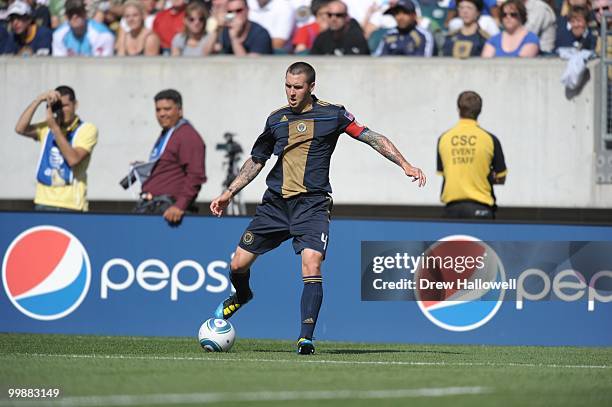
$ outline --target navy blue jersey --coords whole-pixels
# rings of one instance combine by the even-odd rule
[[[447,35],[443,47],[443,55],[458,58],[479,57],[481,54],[485,44],[490,36],[483,30],[479,28],[473,35],[464,35],[460,30]]]
[[[46,27],[34,25],[33,23],[29,29],[27,38],[23,40],[18,36],[14,34],[10,37],[4,52],[10,54],[27,56],[32,55],[50,56],[52,48],[52,31]]]
[[[559,17],[557,24],[557,28],[555,42],[555,49],[563,47],[575,48],[579,50],[595,50],[597,43],[596,37],[592,32],[588,25],[583,35],[577,38],[571,31],[571,27],[567,18],[568,17]]]
[[[407,32],[401,31],[397,28],[391,28],[386,32],[377,49],[374,53],[375,56],[385,56],[394,55],[431,57],[434,53],[435,43],[433,37],[430,32],[418,26],[416,26]]]
[[[279,157],[269,174],[266,181],[269,189],[287,198],[303,193],[319,192],[332,193],[329,178],[330,160],[340,134],[344,132],[356,138],[365,130],[343,106],[331,104],[320,100],[313,96],[313,104],[311,109],[301,113],[294,113],[288,105],[273,112],[268,117],[264,130],[254,144],[251,155],[255,162],[264,163],[273,154]]]

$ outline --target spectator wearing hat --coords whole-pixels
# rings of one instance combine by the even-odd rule
[[[328,29],[320,33],[315,40],[311,50],[309,54],[316,55],[334,55],[338,56],[351,55],[369,55],[370,51],[362,30],[358,22],[349,17],[346,4],[339,0],[335,0],[328,4]]]
[[[110,29],[103,24],[88,18],[83,0],[67,0],[65,6],[66,21],[56,29],[53,35],[53,56],[113,56],[115,38]]]
[[[417,25],[417,17],[415,5],[411,0],[399,0],[396,4],[389,8],[385,13],[393,16],[397,23],[397,27],[388,30],[374,54],[376,56],[387,56],[391,55],[432,57],[434,53],[435,43],[430,32],[423,28]]]
[[[480,56],[486,42],[490,35],[479,26],[479,17],[483,7],[483,0],[458,0],[457,7],[462,24],[461,28],[448,34],[445,40],[443,48],[443,55],[458,58],[464,58]]]
[[[34,21],[32,17],[32,9],[26,2],[19,0],[12,3],[9,7],[7,11],[11,33],[7,39],[3,52],[8,54],[28,56],[26,55],[34,55],[47,56],[51,54],[52,38],[51,30],[43,26],[38,26]]]
[[[537,35],[527,29],[524,24],[527,22],[527,12],[524,4],[522,0],[507,0],[501,7],[500,14],[504,31],[501,33],[490,38],[485,45],[481,56],[486,58],[499,57],[536,57],[539,52],[539,39]]]

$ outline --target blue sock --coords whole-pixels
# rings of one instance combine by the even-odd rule
[[[300,338],[312,339],[323,297],[322,280],[322,276],[314,276],[312,277],[304,277],[303,279],[304,285],[301,300],[301,329]]]

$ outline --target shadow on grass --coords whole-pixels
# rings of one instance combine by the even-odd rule
[[[462,352],[441,351],[427,350],[410,350],[388,349],[377,350],[375,349],[331,349],[327,350],[324,350],[323,353],[332,354],[372,354],[395,353],[411,353],[418,354],[422,353],[433,354],[458,354],[456,355],[465,354]]]
[[[441,351],[431,350],[411,350],[389,349],[325,349],[324,344],[317,352],[318,355],[330,354],[331,355],[348,355],[371,354],[390,354],[394,353],[401,354],[437,354],[460,355],[466,354],[463,352]],[[291,348],[284,350],[280,350],[277,348],[261,348],[250,350],[251,351],[257,353],[295,354],[295,350]]]

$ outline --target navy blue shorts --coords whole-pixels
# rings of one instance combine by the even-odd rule
[[[262,202],[256,209],[256,214],[242,236],[239,246],[246,251],[259,255],[267,252],[277,247],[289,238],[293,238],[293,246],[296,254],[301,253],[303,249],[307,248],[318,251],[325,257],[328,244],[329,226],[333,202],[331,197],[324,193],[308,193],[285,199],[277,193],[267,190],[263,197]]]

